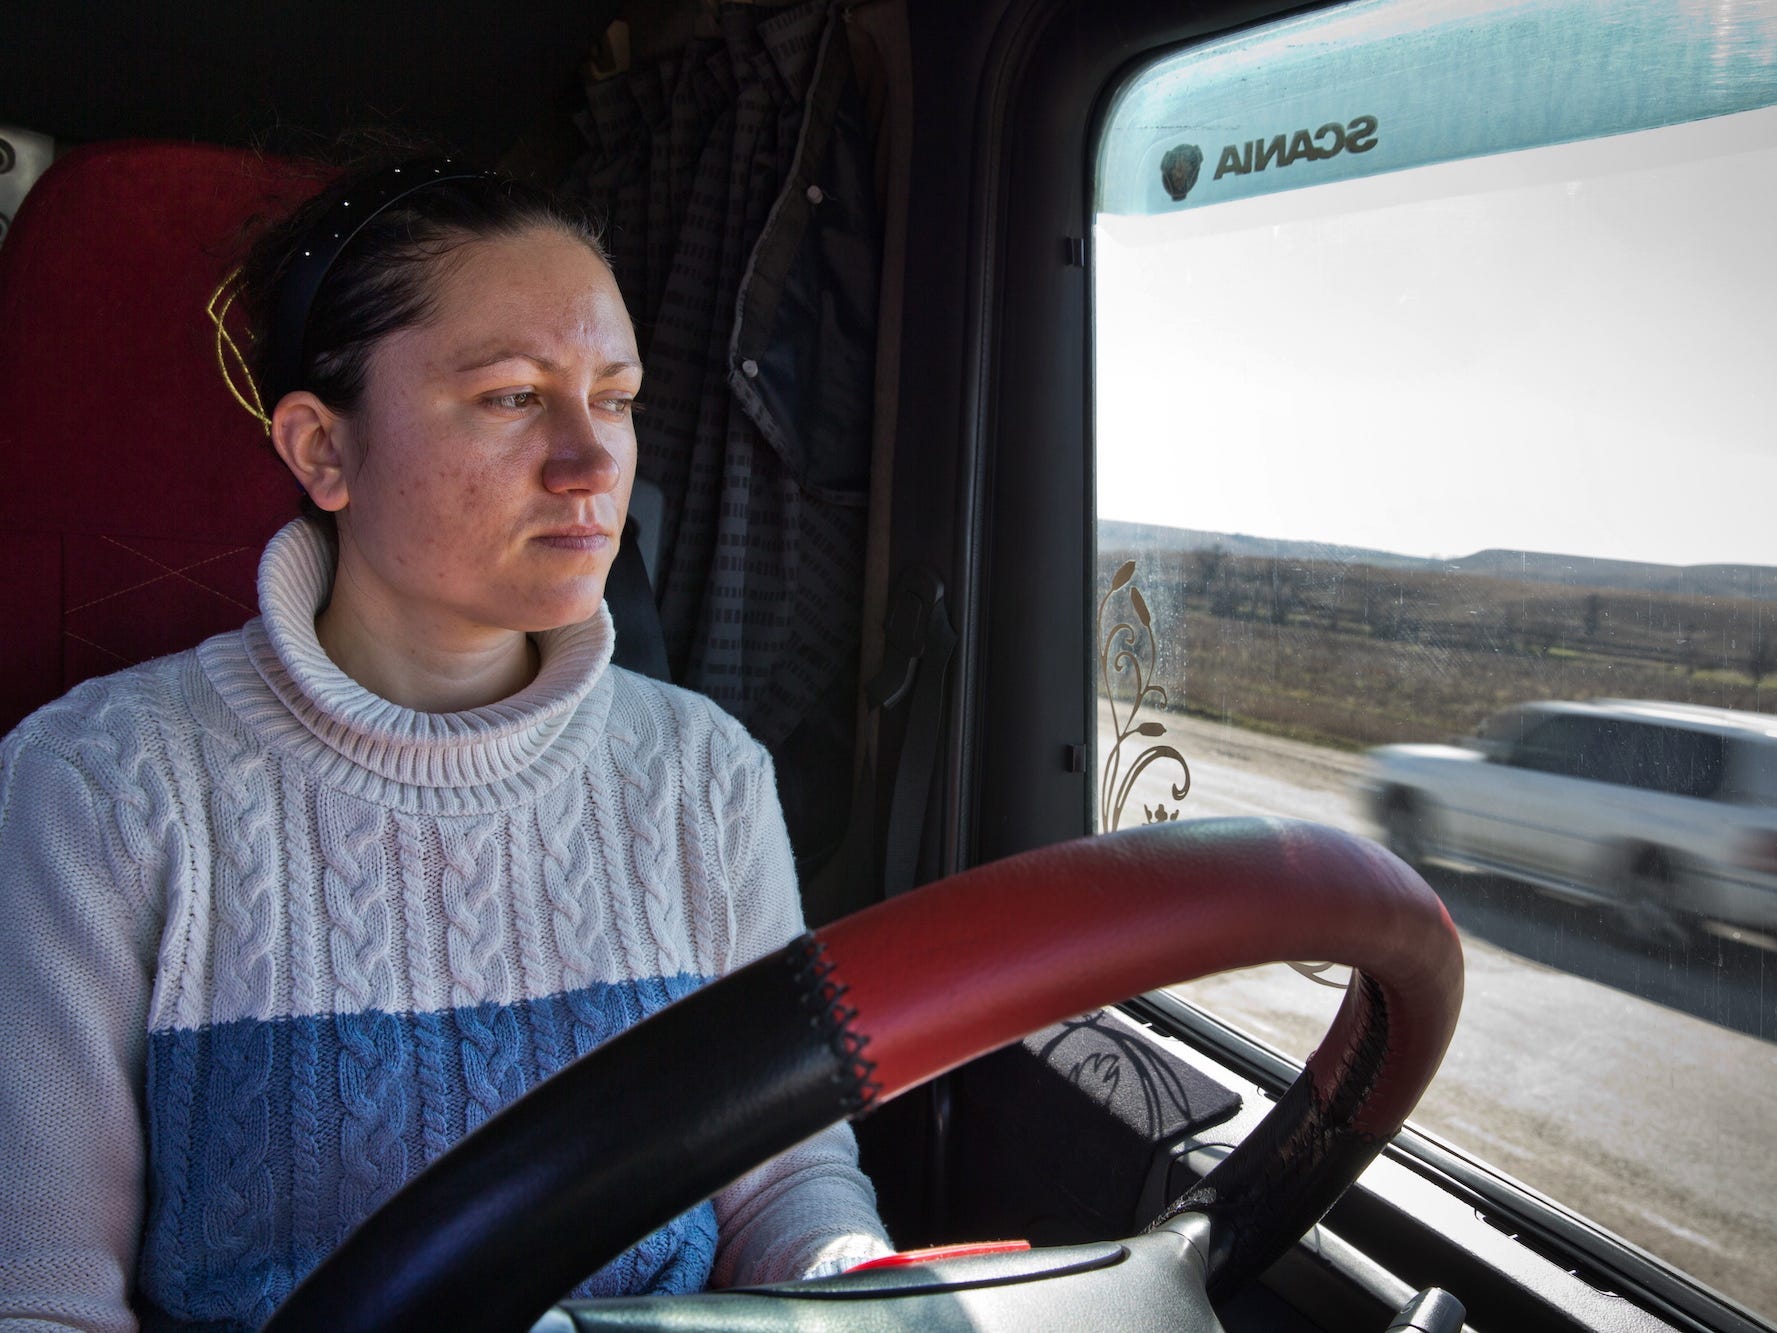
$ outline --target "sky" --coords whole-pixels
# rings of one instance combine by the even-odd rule
[[[1446,557],[1496,547],[1670,563],[1777,563],[1777,219],[1777,107],[1610,138],[1425,167],[1153,216],[1099,216],[1094,238],[1099,516]]]

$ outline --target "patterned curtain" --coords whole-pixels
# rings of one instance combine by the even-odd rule
[[[842,8],[813,0],[784,10],[729,3],[718,8],[720,38],[695,41],[670,62],[593,83],[580,122],[592,150],[573,169],[567,186],[601,211],[617,277],[637,326],[646,374],[638,426],[641,474],[663,487],[667,508],[655,588],[674,680],[709,695],[738,717],[773,753],[797,857],[808,867],[827,858],[843,836],[850,800],[868,489],[881,225],[873,178],[873,144],[851,63]]]

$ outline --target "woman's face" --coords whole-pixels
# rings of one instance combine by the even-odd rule
[[[609,268],[575,237],[540,227],[514,236],[469,242],[441,266],[432,318],[384,338],[369,358],[365,390],[357,410],[340,420],[345,507],[338,511],[341,556],[335,596],[349,596],[368,620],[447,642],[491,630],[539,631],[581,621],[597,610],[620,536],[635,471],[636,447],[631,410],[643,375],[631,322]]]

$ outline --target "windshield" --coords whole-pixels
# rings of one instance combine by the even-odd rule
[[[1368,0],[1166,56],[1123,86],[1099,144],[1094,242],[1099,827],[1198,815],[1259,814],[1317,819],[1377,836],[1424,872],[1463,931],[1470,975],[1464,1020],[1417,1123],[1764,1315],[1777,1318],[1777,1275],[1766,1260],[1777,1214],[1777,1167],[1767,1127],[1777,1076],[1777,811],[1740,795],[1777,755],[1777,451],[1772,434],[1777,356],[1777,9],[1767,4],[1411,4]],[[1211,978],[1183,995],[1300,1060],[1327,1025],[1343,978],[1281,967]]]

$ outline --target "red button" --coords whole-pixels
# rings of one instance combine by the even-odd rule
[[[1027,1251],[1032,1248],[1027,1240],[1004,1240],[957,1244],[896,1253],[858,1264],[845,1271],[855,1273],[875,1269],[905,1267],[945,1260]]]

